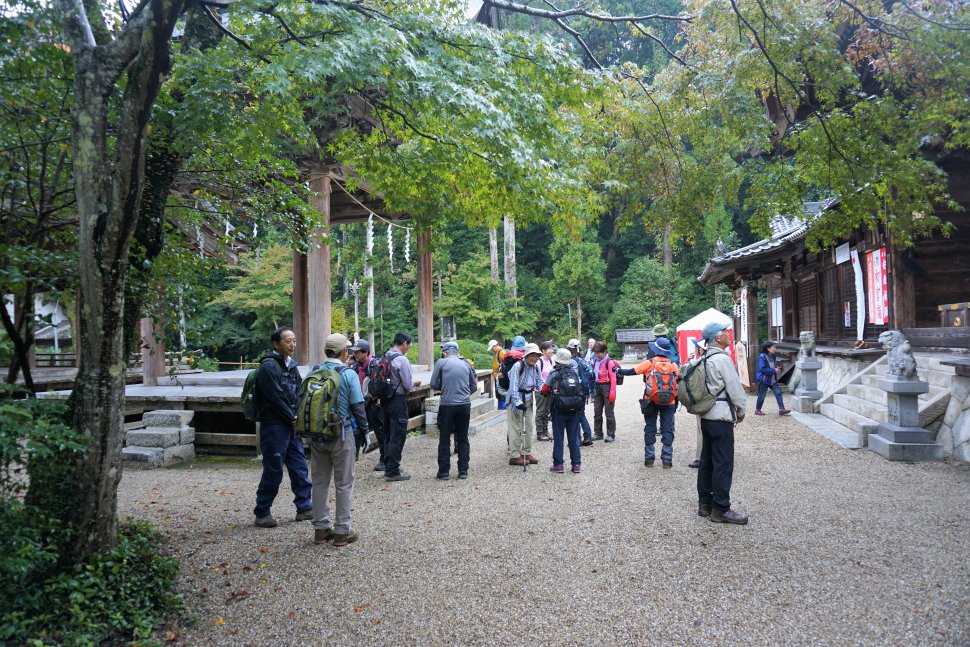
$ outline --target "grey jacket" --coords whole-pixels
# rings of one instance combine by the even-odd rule
[[[432,389],[441,391],[440,405],[452,405],[471,404],[471,394],[477,392],[477,374],[468,362],[456,356],[451,356],[438,360],[434,367],[430,385]]]
[[[717,394],[718,400],[710,411],[700,417],[704,419],[720,421],[732,421],[745,415],[746,395],[735,367],[728,354],[720,349],[711,348],[706,351],[707,361],[707,384],[710,392]],[[732,416],[731,405],[733,405],[735,415]]]

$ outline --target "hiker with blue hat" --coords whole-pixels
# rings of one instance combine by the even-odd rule
[[[645,421],[644,432],[644,467],[653,467],[656,458],[655,447],[657,431],[657,422],[659,417],[662,446],[661,457],[663,469],[672,468],[672,446],[674,439],[674,421],[678,401],[677,394],[679,367],[670,357],[675,354],[672,342],[665,336],[661,336],[648,344],[652,355],[652,359],[647,359],[634,367],[618,370],[618,375],[643,375],[644,391],[640,406]]]
[[[471,395],[477,392],[477,373],[467,360],[460,357],[458,344],[454,341],[447,341],[441,347],[443,359],[438,360],[434,367],[430,383],[432,389],[441,392],[437,418],[439,433],[437,479],[448,480],[450,471],[451,435],[455,435],[458,457],[458,479],[467,479],[470,459],[470,447],[468,436],[471,407]]]
[[[698,515],[717,523],[747,524],[748,517],[731,509],[730,492],[733,476],[735,426],[743,421],[745,414],[746,396],[732,359],[725,351],[731,344],[730,323],[712,322],[702,328],[702,335],[708,347],[701,361],[706,369],[705,384],[708,392],[717,396],[713,406],[700,416],[700,420],[703,442],[697,481],[698,499]]]

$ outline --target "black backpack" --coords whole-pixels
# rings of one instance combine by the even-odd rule
[[[395,393],[395,389],[392,383],[392,366],[391,361],[386,354],[378,361],[371,363],[367,370],[368,380],[368,393],[373,399],[380,400],[386,400],[392,398]]]
[[[500,366],[498,374],[498,387],[504,390],[508,390],[510,383],[509,376],[514,366],[521,358],[511,357],[507,353]]]
[[[578,372],[572,364],[557,369],[557,375],[552,384],[552,406],[557,410],[564,413],[574,413],[584,410],[586,402],[586,393]]]

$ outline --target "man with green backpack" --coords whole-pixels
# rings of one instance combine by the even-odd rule
[[[341,547],[356,541],[359,535],[351,527],[351,501],[354,489],[358,437],[366,437],[369,432],[363,394],[356,374],[346,364],[350,342],[343,334],[331,334],[325,341],[325,362],[310,369],[300,388],[297,428],[308,440],[311,451],[310,463],[312,476],[314,544],[324,544],[331,541],[334,547]],[[334,483],[336,509],[332,519],[329,503],[329,487],[332,479]]]

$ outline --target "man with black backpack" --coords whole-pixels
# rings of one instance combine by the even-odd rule
[[[256,494],[255,526],[270,528],[278,526],[270,511],[282,481],[284,467],[288,471],[297,511],[296,521],[312,519],[311,487],[303,444],[296,433],[298,392],[301,382],[296,361],[291,357],[296,348],[296,335],[290,327],[280,327],[270,335],[273,352],[263,358],[257,371],[254,397],[260,428],[259,439],[263,470]]]
[[[555,353],[554,360],[555,366],[544,381],[541,391],[549,400],[552,420],[553,446],[553,463],[550,467],[551,473],[564,473],[563,438],[565,432],[569,448],[572,473],[581,473],[581,459],[579,433],[579,413],[586,405],[586,396],[572,354],[568,349],[560,349]]]
[[[355,370],[363,393],[365,409],[369,429],[374,432],[377,442],[375,447],[368,447],[365,453],[378,449],[380,453],[378,462],[375,471],[384,471],[384,448],[386,441],[382,419],[382,414],[379,401],[367,392],[366,383],[373,373],[378,361],[371,353],[369,342],[365,340],[358,340],[350,349],[352,356],[350,367]]]
[[[408,418],[408,394],[422,382],[413,380],[411,365],[406,356],[413,338],[405,332],[397,332],[394,338],[394,345],[379,362],[374,375],[370,380],[370,391],[379,397],[382,411],[386,440],[386,446],[384,451],[385,479],[390,482],[410,480],[410,474],[400,468],[404,445],[406,441]]]
[[[573,338],[568,341],[567,348],[573,356],[574,361],[586,394],[586,405],[593,395],[595,388],[595,378],[592,366],[583,358],[579,356],[580,348],[580,340]],[[581,446],[593,446],[593,438],[591,426],[586,415],[585,406],[579,413],[579,422],[582,434]]]
[[[670,358],[673,353],[672,343],[666,336],[660,336],[653,342],[649,342],[649,348],[654,356],[631,368],[617,370],[619,375],[642,375],[644,380],[644,392],[640,405],[645,421],[644,432],[644,466],[653,467],[655,460],[655,446],[657,431],[657,420],[659,416],[662,442],[661,458],[663,469],[672,468],[672,444],[674,440],[674,422],[677,405],[678,367]]]

